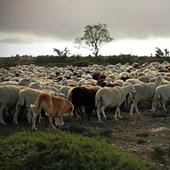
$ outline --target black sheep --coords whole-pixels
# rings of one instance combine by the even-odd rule
[[[91,114],[95,108],[95,95],[97,91],[98,91],[100,87],[96,86],[90,86],[88,87],[76,87],[71,90],[68,95],[75,108],[74,113],[78,112],[79,108],[83,107],[81,106],[85,107],[85,112],[88,116],[88,120],[90,120],[91,116]]]

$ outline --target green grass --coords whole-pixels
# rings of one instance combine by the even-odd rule
[[[87,137],[78,136],[60,132],[56,133],[34,132],[19,132],[7,137],[0,139],[0,169],[7,169],[11,170],[16,169],[20,169],[24,170],[29,169],[43,169],[70,170],[153,170],[157,169],[150,163],[140,159],[135,156],[131,154],[126,153],[106,143],[105,141],[92,139]]]

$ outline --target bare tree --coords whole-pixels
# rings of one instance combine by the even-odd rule
[[[67,47],[63,50],[60,50],[56,48],[53,48],[54,52],[58,53],[57,54],[57,56],[62,57],[67,57],[70,52]]]
[[[164,54],[160,48],[156,47],[155,51],[156,50],[155,56],[158,57],[163,57],[164,55]]]
[[[168,49],[164,49],[165,57],[169,57],[169,53]]]
[[[101,47],[103,45],[112,41],[113,39],[110,35],[108,30],[107,29],[107,25],[105,24],[100,24],[100,23],[96,25],[87,25],[84,30],[84,35],[81,37],[76,39],[75,42],[81,45],[81,46],[85,45],[92,50],[94,55],[97,57],[99,52],[99,50]]]

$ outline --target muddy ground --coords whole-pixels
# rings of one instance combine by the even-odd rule
[[[102,123],[98,123],[96,116],[93,117],[91,121],[87,121],[87,117],[81,116],[82,120],[75,117],[71,118],[66,118],[64,126],[58,130],[69,132],[75,134],[91,137],[98,139],[103,139],[114,146],[117,146],[123,150],[134,153],[140,158],[153,161],[155,163],[163,169],[170,169],[170,114],[166,117],[162,116],[159,112],[153,114],[153,113],[143,110],[141,111],[143,116],[141,120],[138,116],[136,122],[130,118],[129,113],[122,113],[122,119],[115,121],[113,113],[109,109],[109,114],[107,111],[107,120]],[[7,136],[17,131],[32,131],[31,126],[25,121],[20,121],[18,125],[13,125],[10,120],[6,126],[0,125],[0,136]],[[48,122],[46,119],[43,124],[39,125],[37,122],[37,126],[39,130],[48,131],[52,131],[48,126]]]

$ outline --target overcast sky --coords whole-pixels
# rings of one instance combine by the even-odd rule
[[[113,42],[107,45],[108,49],[114,48],[110,53],[124,53],[135,52],[142,55],[141,47],[144,55],[146,51],[151,53],[156,44],[163,48],[170,48],[170,24],[169,20],[170,14],[170,0],[0,0],[0,56],[8,56],[14,54],[23,54],[29,52],[34,55],[44,53],[51,54],[53,46],[54,47],[64,48],[67,44],[68,47],[73,48],[73,42],[75,38],[82,35],[84,27],[88,24],[92,24],[103,23],[107,24],[110,33],[114,39]],[[138,46],[136,46],[136,42],[138,42]],[[126,47],[126,51],[122,50]],[[139,48],[140,53],[137,52]],[[129,44],[128,49],[127,44]],[[41,47],[43,48],[41,52]]]

